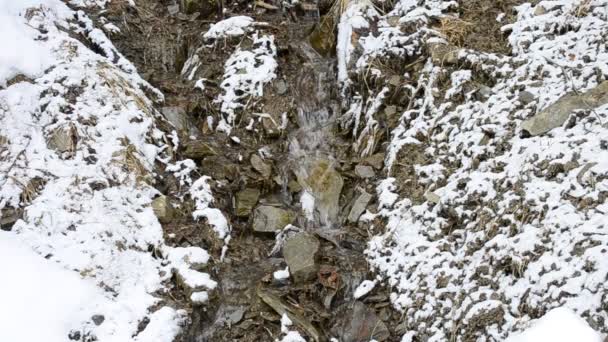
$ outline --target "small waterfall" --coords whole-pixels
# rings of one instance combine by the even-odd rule
[[[337,164],[331,152],[331,146],[333,139],[333,124],[339,112],[340,106],[336,94],[337,83],[334,68],[335,64],[333,59],[326,59],[317,54],[308,43],[302,43],[299,47],[309,61],[304,64],[298,79],[296,95],[296,101],[298,108],[298,123],[300,128],[289,138],[289,152],[290,164],[303,190],[300,201],[304,215],[307,221],[304,225],[313,228],[332,228],[338,223],[339,205],[339,199],[343,184],[342,176],[335,170]]]

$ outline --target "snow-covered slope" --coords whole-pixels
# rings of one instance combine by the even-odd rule
[[[162,99],[162,95],[139,77],[133,65],[116,50],[101,30],[97,29],[82,11],[72,10],[59,0],[2,1],[0,5],[0,126],[0,208],[4,231],[0,232],[0,295],[1,341],[62,341],[73,340],[126,341],[172,341],[186,317],[185,312],[168,306],[160,299],[168,281],[176,270],[193,289],[213,288],[216,284],[207,274],[190,268],[206,263],[209,257],[204,250],[197,248],[171,248],[164,245],[162,230],[151,206],[152,199],[159,194],[154,188],[156,165],[164,165],[172,160],[170,140],[158,127],[162,121],[153,106],[153,101]],[[89,2],[80,5],[103,5],[103,1]],[[21,217],[15,223],[11,217]]]
[[[353,148],[365,157],[389,124],[381,109],[390,92],[400,92],[409,97],[390,134],[387,156],[389,177],[378,186],[380,212],[366,218],[386,220],[386,232],[372,240],[367,251],[371,264],[393,290],[392,301],[404,314],[404,341],[501,340],[557,306],[572,309],[594,328],[606,333],[607,278],[608,274],[606,222],[608,111],[605,90],[608,60],[608,4],[604,1],[542,1],[535,6],[525,3],[518,7],[515,23],[502,26],[514,53],[511,57],[448,45],[450,31],[436,24],[443,18],[453,18],[457,3],[444,1],[400,1],[393,11],[381,17],[370,5],[355,5],[345,12],[340,29],[341,40],[350,43],[338,53],[344,89],[352,104],[344,119],[355,137]],[[529,129],[533,115],[555,118],[559,108],[566,108],[567,120],[541,132]],[[397,82],[389,87],[390,69],[381,68],[389,63],[407,65],[405,74],[397,75]],[[351,84],[364,78],[371,84],[382,84],[361,96]],[[584,93],[599,86],[595,93]]]

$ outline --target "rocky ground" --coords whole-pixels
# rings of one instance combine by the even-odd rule
[[[0,219],[2,224],[0,269],[22,283],[36,283],[36,269],[48,268],[51,288],[74,287],[73,294],[58,291],[67,308],[36,335],[8,329],[6,340],[38,340],[46,335],[53,341],[455,341],[599,341],[608,331],[605,219],[608,99],[608,5],[602,0],[554,1],[305,1],[121,0],[31,0],[22,5],[0,0],[8,41],[38,57],[22,62],[18,54],[0,53]],[[9,255],[31,261],[20,271],[6,262]],[[17,313],[21,297],[0,296]],[[0,293],[19,292],[19,286],[0,288]],[[13,36],[28,38],[14,43]]]

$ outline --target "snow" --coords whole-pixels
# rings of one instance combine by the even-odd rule
[[[508,338],[504,342],[535,342],[540,341],[563,342],[577,341],[580,342],[603,342],[602,337],[596,332],[581,318],[572,311],[564,308],[557,308],[550,311],[542,317],[532,324],[532,326],[523,332]]]
[[[253,98],[263,96],[264,85],[273,80],[276,76],[276,70],[278,65],[275,59],[277,53],[273,36],[263,35],[259,35],[257,32],[252,35],[253,46],[253,50],[244,50],[239,47],[236,50],[228,59],[225,64],[225,70],[223,79],[220,85],[223,91],[215,102],[220,103],[220,107],[222,114],[222,118],[218,125],[217,130],[230,134],[237,117],[237,110],[245,108],[244,101],[251,97]]]
[[[288,279],[290,275],[289,271],[289,267],[286,267],[284,270],[280,270],[273,272],[273,278],[276,280],[283,280]]]
[[[220,239],[228,239],[231,229],[226,218],[220,210],[215,208],[210,207],[214,200],[209,182],[211,178],[207,176],[203,176],[193,183],[190,189],[190,195],[195,201],[196,208],[193,214],[194,219],[206,218],[208,222],[213,228],[218,235]]]
[[[0,271],[4,280],[0,283],[0,316],[6,329],[0,329],[0,341],[65,341],[72,330],[100,341],[172,341],[187,318],[186,312],[166,306],[161,298],[169,285],[174,272],[184,273],[190,283],[212,289],[215,284],[208,274],[197,270],[210,259],[205,250],[196,247],[175,249],[164,244],[162,228],[151,207],[151,202],[159,193],[154,188],[156,163],[164,164],[171,159],[170,137],[155,126],[160,115],[154,108],[154,102],[162,100],[162,94],[140,78],[133,65],[120,54],[101,30],[95,27],[83,11],[73,11],[60,0],[0,1],[0,43],[7,48],[0,51],[0,209],[10,211],[17,208],[24,211],[22,217],[6,232],[0,234]],[[194,167],[187,161],[175,163],[175,171],[185,186],[192,184],[189,174]],[[98,54],[73,37],[82,37],[100,47]],[[80,1],[81,6],[104,6],[104,1]],[[99,326],[92,321],[93,315],[104,315],[104,321]],[[149,322],[142,331],[139,327],[143,320]],[[18,74],[26,76],[7,82]]]
[[[255,21],[251,17],[245,16],[236,16],[225,19],[213,24],[209,29],[203,36],[204,38],[209,39],[216,39],[228,37],[232,37],[241,36],[247,33],[248,29],[253,25]]]
[[[56,263],[42,258],[12,234],[7,232],[0,231],[0,268],[3,279],[0,283],[0,301],[2,305],[0,312],[0,319],[3,323],[3,327],[0,331],[0,341],[61,341],[66,340],[69,333],[79,322],[83,322],[96,313],[94,303],[102,304],[104,300],[102,292],[91,282],[82,279],[75,273],[66,270]]]
[[[376,281],[369,280],[365,280],[361,282],[361,283],[355,290],[353,294],[354,299],[358,299],[366,295],[370,292],[372,291],[376,284]]]
[[[293,323],[286,313],[284,313],[281,318],[281,331],[284,336],[279,340],[274,341],[281,342],[307,342],[297,331],[290,331],[289,328]]]
[[[345,40],[352,45],[340,47],[350,54],[338,54],[338,63],[347,68],[349,77],[371,77],[378,86],[361,95],[348,79],[341,84],[347,110],[341,119],[344,127],[353,131],[353,147],[363,158],[376,139],[373,128],[385,119],[381,111],[390,99],[379,96],[390,75],[373,67],[386,61],[405,64],[418,60],[416,73],[399,75],[402,95],[415,97],[397,114],[398,122],[391,129],[385,162],[389,177],[376,183],[378,214],[365,214],[366,221],[384,220],[387,232],[372,238],[366,252],[370,264],[392,290],[391,301],[409,323],[402,340],[428,339],[432,341],[470,339],[482,341],[501,340],[525,328],[539,314],[560,306],[571,311],[603,333],[608,333],[604,323],[608,317],[603,307],[606,303],[608,264],[602,256],[608,248],[605,227],[605,194],[608,184],[604,176],[608,171],[606,145],[608,105],[575,113],[569,122],[542,135],[530,137],[521,134],[521,123],[569,93],[583,93],[608,79],[608,57],[605,34],[608,29],[608,4],[604,1],[542,1],[535,6],[525,3],[517,7],[517,20],[502,27],[514,52],[509,56],[458,48],[456,64],[438,63],[428,56],[429,44],[446,44],[445,38],[430,25],[442,16],[455,14],[456,2],[401,0],[386,16],[360,12],[373,30],[360,30]],[[518,95],[525,90],[531,94],[531,102],[523,103]],[[408,191],[407,182],[415,182],[421,192]]]

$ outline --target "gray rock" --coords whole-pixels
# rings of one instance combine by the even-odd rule
[[[189,123],[190,121],[184,108],[176,106],[166,107],[161,108],[161,112],[166,119],[168,121],[175,127],[178,132],[189,132],[189,127],[190,129]]]
[[[179,6],[178,4],[175,4],[167,6],[168,11],[170,15],[174,15],[178,13],[179,11]]]
[[[262,120],[262,125],[264,129],[265,133],[268,137],[272,137],[274,138],[279,137],[281,132],[281,128],[277,125],[277,119],[275,118],[263,117]]]
[[[568,93],[551,105],[533,117],[523,122],[521,127],[531,135],[535,136],[543,134],[555,128],[562,126],[574,110],[581,109],[593,109],[604,104],[608,103],[608,81],[604,81],[595,88],[581,94],[573,93]]]
[[[355,200],[352,206],[348,216],[348,221],[352,223],[357,222],[362,213],[365,211],[367,206],[372,199],[372,195],[361,189],[359,194]]]
[[[268,164],[263,161],[261,157],[260,158],[257,154],[253,154],[250,159],[250,162],[253,168],[258,172],[265,178],[269,178],[271,174],[272,170],[272,167]]]
[[[257,203],[260,195],[260,190],[255,188],[246,188],[236,194],[235,199],[235,209],[237,217],[248,217]]]
[[[287,225],[292,223],[296,216],[290,211],[276,207],[267,205],[261,205],[255,209],[253,221],[253,230],[257,232],[267,233],[270,232],[276,232],[282,230]]]
[[[527,91],[520,91],[518,95],[518,100],[524,105],[529,103],[535,100],[535,98],[533,94]]]
[[[274,85],[276,93],[279,95],[284,95],[287,91],[287,85],[285,81],[281,79],[279,80],[277,80]]]
[[[428,191],[424,193],[424,198],[429,202],[437,204],[440,203],[441,199],[440,196],[435,193],[431,191]]]
[[[187,158],[195,160],[200,160],[206,157],[211,156],[217,155],[217,152],[208,144],[201,141],[189,141],[184,144],[185,148],[183,155]]]
[[[181,0],[183,11],[187,14],[192,14],[198,12],[204,17],[209,15],[216,11],[218,6],[217,1],[213,0]]]
[[[153,200],[151,205],[155,215],[161,223],[169,223],[173,219],[174,215],[174,209],[169,200],[167,196],[161,195]]]
[[[358,177],[363,178],[371,178],[375,177],[375,173],[372,167],[371,166],[363,165],[356,165],[355,168],[355,173]]]
[[[303,283],[315,278],[318,270],[318,266],[315,261],[315,258],[320,246],[318,239],[312,234],[301,232],[290,237],[285,243],[283,247],[283,254],[286,262],[289,267],[289,270],[293,278],[296,283]]]
[[[358,342],[366,342],[371,340],[375,340],[380,342],[386,340],[390,337],[390,333],[384,322],[378,318],[374,310],[368,307],[360,301],[356,301],[354,304],[352,309],[346,315],[342,315],[338,321],[339,323],[333,333],[341,337],[343,341]]]

